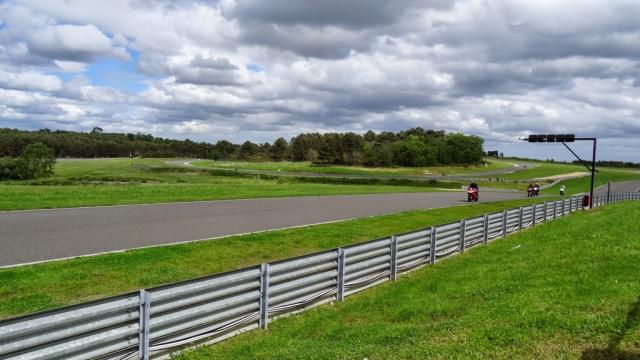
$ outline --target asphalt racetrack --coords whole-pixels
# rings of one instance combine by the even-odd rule
[[[466,192],[451,192],[408,193],[365,195],[294,197],[280,198],[192,202],[42,210],[6,212],[0,212],[0,267],[40,261],[167,244],[326,222],[412,210],[465,205]],[[481,202],[515,199],[526,197],[523,192],[480,192]]]

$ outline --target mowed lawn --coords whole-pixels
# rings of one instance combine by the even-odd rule
[[[217,344],[186,353],[175,358],[183,360],[218,359],[467,359],[640,359],[640,208],[640,202],[617,204],[566,217],[473,249],[468,252],[401,277],[396,284],[385,284],[348,298],[345,302],[320,307],[304,313],[272,322],[268,331],[256,330]]]
[[[0,211],[68,207],[188,201],[293,196],[363,194],[401,192],[422,192],[435,190],[422,186],[398,186],[376,185],[328,184],[281,179],[262,179],[258,176],[248,178],[229,176],[217,176],[196,171],[191,172],[178,169],[171,171],[164,159],[130,159],[114,158],[110,159],[64,159],[58,161],[53,178],[33,181],[8,181],[0,182]],[[153,171],[161,168],[165,171]]]
[[[10,268],[0,269],[0,319],[77,303],[135,290],[227,271],[266,262],[315,252],[413,230],[528,204],[533,200],[522,200],[482,203],[466,206],[416,211],[351,220],[328,224],[230,237],[221,239],[135,250]]]
[[[390,168],[380,167],[346,166],[339,166],[335,165],[327,166],[315,165],[310,162],[291,162],[287,161],[279,162],[257,162],[235,161],[221,161],[207,160],[191,161],[191,165],[198,167],[212,168],[258,170],[267,171],[276,171],[299,173],[317,173],[350,175],[407,176],[441,175],[444,174],[452,175],[457,174],[472,175],[476,173],[514,167],[510,161],[486,158],[486,164],[481,165],[459,166],[406,167],[394,167]]]

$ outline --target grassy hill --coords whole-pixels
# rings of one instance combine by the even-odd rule
[[[640,219],[640,202],[612,205],[573,215],[508,237],[403,277],[395,284],[386,284],[349,298],[343,303],[325,306],[271,323],[268,331],[254,331],[210,347],[206,347],[176,357],[181,360],[212,359],[376,359],[477,358],[495,359],[532,358],[636,359],[640,356],[640,223],[632,219]]]

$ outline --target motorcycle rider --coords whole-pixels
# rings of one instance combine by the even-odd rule
[[[479,196],[479,189],[477,183],[473,182],[472,181],[468,188],[467,193],[468,191],[468,201],[473,201],[471,200],[478,201]],[[474,191],[475,193],[473,196],[470,192],[470,191]]]

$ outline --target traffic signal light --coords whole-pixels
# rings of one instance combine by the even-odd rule
[[[535,135],[529,135],[527,139],[528,142],[575,142],[575,134],[537,134]]]

